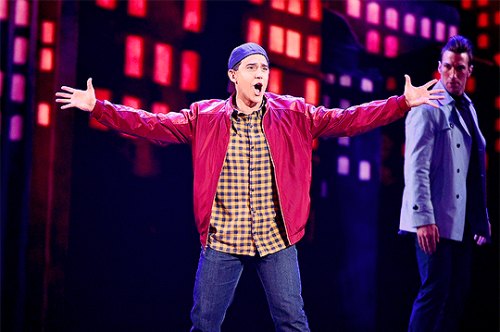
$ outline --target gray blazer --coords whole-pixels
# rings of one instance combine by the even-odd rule
[[[437,225],[442,238],[462,241],[464,230],[467,200],[475,200],[469,202],[469,206],[468,217],[473,233],[489,238],[488,217],[486,205],[485,160],[485,139],[478,126],[477,114],[471,102],[470,109],[475,128],[479,160],[480,183],[474,183],[477,187],[472,196],[466,186],[466,181],[472,144],[472,138],[465,122],[456,108],[454,99],[444,90],[445,99],[435,101],[441,106],[437,109],[426,104],[414,108],[408,113],[405,124],[406,137],[404,170],[405,184],[400,220],[400,231],[416,232],[418,226],[433,224]],[[440,80],[433,89],[445,89]],[[464,97],[470,102],[469,96]]]

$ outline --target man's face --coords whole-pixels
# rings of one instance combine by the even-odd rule
[[[459,96],[463,94],[468,77],[471,75],[473,66],[469,64],[469,58],[467,53],[454,53],[450,51],[445,51],[442,56],[442,58],[439,62],[438,70],[441,75],[441,80],[448,93]]]
[[[237,99],[241,100],[246,106],[253,107],[262,102],[264,94],[267,88],[269,79],[269,67],[266,58],[260,54],[255,54],[249,56],[242,60],[237,70],[229,70],[228,75],[230,79],[235,85],[237,95]]]

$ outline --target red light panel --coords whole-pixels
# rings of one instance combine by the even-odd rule
[[[269,81],[267,90],[272,93],[281,94],[282,80],[282,71],[278,69],[274,68],[271,68],[270,71]]]
[[[463,9],[471,9],[472,7],[472,0],[462,0],[461,3]]]
[[[321,38],[317,36],[308,36],[307,41],[307,61],[311,63],[317,64],[320,62],[321,46]]]
[[[201,32],[201,0],[188,0],[184,2],[184,19],[183,26],[185,30],[195,32]]]
[[[7,20],[8,18],[8,0],[0,0],[0,20]]]
[[[288,12],[291,14],[298,15],[302,15],[303,11],[302,5],[302,1],[300,0],[288,0]]]
[[[164,114],[168,113],[170,110],[168,106],[168,105],[162,103],[156,102],[152,104],[152,112],[156,114],[160,114],[158,113]]]
[[[302,35],[300,32],[291,30],[287,30],[286,37],[286,55],[292,58],[296,59],[300,59],[302,53],[301,50],[301,45]]]
[[[171,85],[172,67],[172,49],[170,45],[158,43],[155,47],[155,53],[154,76],[153,78],[155,82],[164,85]]]
[[[322,5],[321,0],[310,0],[307,2],[309,5],[309,18],[314,21],[321,21],[322,19]]]
[[[117,5],[117,1],[115,0],[96,0],[96,5],[100,7],[105,9],[112,10],[116,9]]]
[[[274,25],[270,25],[269,30],[269,50],[272,52],[276,53],[283,54],[285,49],[285,29],[282,27]]]
[[[196,92],[199,88],[199,80],[200,62],[200,58],[199,54],[193,51],[185,51],[182,53],[181,66],[181,89],[185,91]]]
[[[384,42],[385,56],[389,58],[393,58],[398,56],[399,54],[399,41],[397,37],[393,36],[387,36]]]
[[[42,24],[42,33],[41,37],[42,43],[47,44],[52,44],[54,41],[54,36],[55,26],[54,22],[48,21],[44,21]]]
[[[254,19],[250,19],[248,20],[247,29],[247,42],[253,42],[262,45],[262,38],[263,24],[261,21]]]
[[[25,27],[29,25],[29,2],[26,0],[17,0],[15,3],[16,7],[15,12],[15,25],[17,26],[21,26]]]
[[[366,19],[367,22],[372,24],[377,25],[380,23],[380,6],[378,3],[374,2],[370,2],[367,6]]]
[[[43,71],[47,72],[48,71],[52,71],[53,67],[53,58],[54,58],[53,54],[53,50],[50,48],[42,48],[40,52],[40,70]]]
[[[441,21],[437,21],[435,25],[435,38],[437,41],[444,42],[446,38],[446,25],[445,23]]]
[[[415,35],[416,31],[416,20],[414,15],[412,14],[406,14],[404,18],[404,32],[410,35]]]
[[[361,1],[359,0],[347,0],[347,14],[352,17],[359,18],[361,17]]]
[[[51,108],[49,104],[45,102],[42,102],[38,104],[37,120],[38,125],[45,127],[49,126],[50,124],[50,108]]]
[[[425,17],[426,18],[422,18],[421,23],[421,37],[428,39],[432,38],[431,37],[431,21],[430,19]]]
[[[385,25],[390,28],[396,30],[399,28],[399,15],[396,9],[392,8],[387,8],[385,12]]]
[[[477,44],[478,48],[483,49],[488,49],[490,46],[490,39],[488,35],[484,33],[478,35]]]
[[[319,83],[316,79],[308,78],[305,82],[305,92],[304,97],[306,102],[314,105],[318,105],[319,101]]]
[[[285,0],[271,0],[270,7],[277,10],[285,11],[286,5],[286,4]]]
[[[480,13],[477,18],[477,25],[479,28],[483,28],[487,27],[489,23],[488,22],[488,14],[483,12],[484,13]]]
[[[28,41],[26,38],[22,37],[15,37],[14,41],[14,45],[13,62],[15,64],[21,65],[26,64],[27,60],[28,45]]]
[[[380,36],[378,32],[379,31],[371,30],[367,32],[366,42],[366,46],[367,52],[377,54],[380,52]]]
[[[125,75],[133,77],[142,77],[143,73],[143,68],[142,64],[144,51],[143,52],[144,44],[143,37],[131,36],[126,37],[125,52]]]
[[[476,90],[476,81],[475,77],[472,76],[467,79],[465,91],[468,93],[474,93]]]
[[[147,9],[146,4],[146,0],[128,0],[127,5],[127,9],[128,15],[132,16],[141,17],[145,17]]]

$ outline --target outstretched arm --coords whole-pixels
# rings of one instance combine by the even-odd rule
[[[80,109],[84,111],[91,112],[94,108],[96,101],[95,92],[92,83],[92,78],[87,79],[87,90],[80,90],[65,86],[60,87],[63,90],[67,92],[57,92],[56,96],[61,98],[56,99],[56,102],[65,104],[61,106],[61,109],[66,109],[71,107],[75,107]]]
[[[425,103],[434,107],[438,108],[439,106],[429,100],[444,99],[444,95],[441,94],[444,93],[444,89],[428,90],[429,87],[437,82],[437,79],[433,79],[424,85],[419,87],[415,87],[411,84],[411,80],[409,76],[405,74],[405,85],[404,94],[406,102],[409,107],[413,107],[421,105]],[[435,95],[440,94],[442,95]]]

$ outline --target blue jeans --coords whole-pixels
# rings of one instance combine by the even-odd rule
[[[433,332],[455,331],[462,311],[470,284],[470,272],[473,241],[471,233],[467,231],[462,242],[455,241],[441,238],[437,246],[436,252],[431,255],[427,254],[420,248],[416,235],[414,233],[417,258],[421,280],[421,286],[417,297],[414,302],[408,330],[410,332]]]
[[[308,325],[306,316],[303,310],[303,300],[301,294],[301,286],[296,247],[292,246],[278,252],[262,257],[256,257],[229,254],[216,251],[210,248],[202,249],[195,281],[194,292],[194,304],[191,314],[193,325],[191,331],[216,332],[220,331],[227,310],[233,299],[235,290],[246,262],[252,261],[256,269],[265,291],[273,320],[277,331],[310,331]]]

